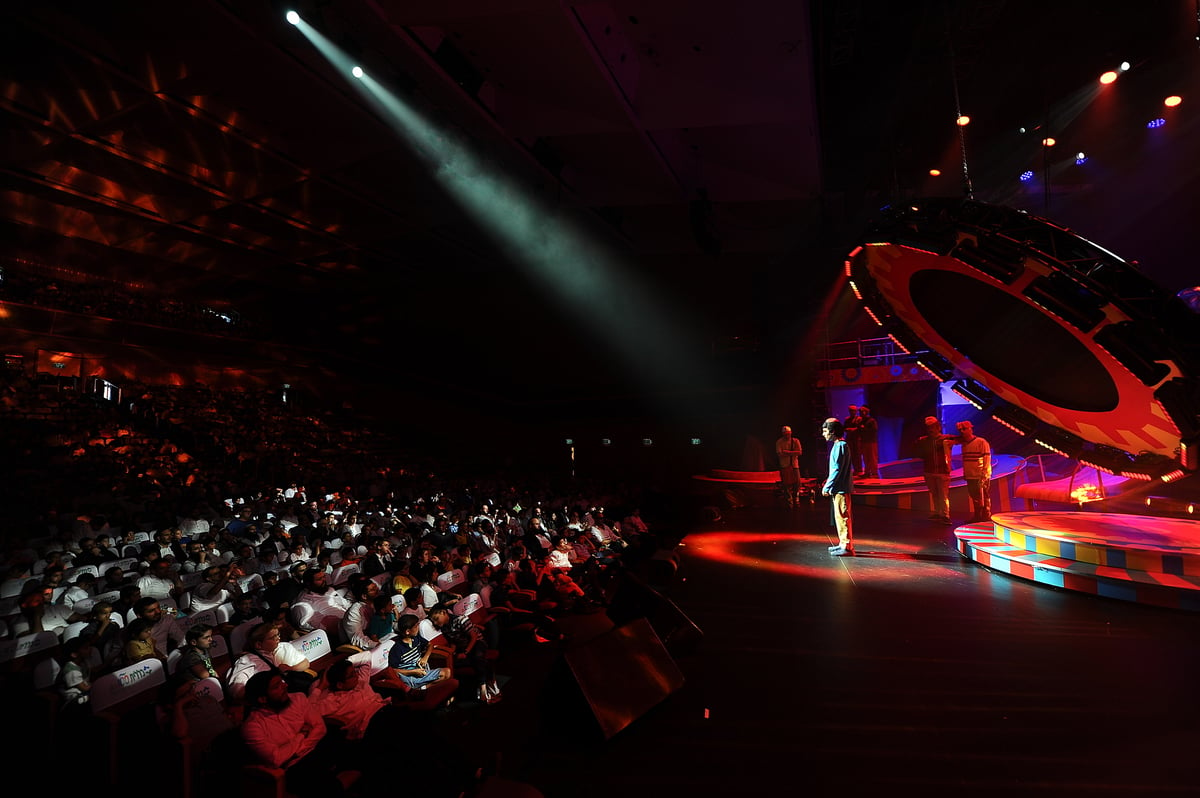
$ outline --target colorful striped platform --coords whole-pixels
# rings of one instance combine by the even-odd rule
[[[966,524],[955,531],[959,553],[989,568],[1054,587],[1152,605],[1200,611],[1200,521],[1128,515],[1075,512],[1020,512],[995,514],[991,522]]]

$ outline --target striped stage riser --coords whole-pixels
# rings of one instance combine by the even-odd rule
[[[1080,547],[1068,548],[1060,547],[1055,551],[1038,551],[1045,541],[1028,532],[1016,535],[1010,530],[1010,537],[1022,537],[1021,546],[999,536],[998,525],[990,523],[972,523],[956,529],[955,534],[960,554],[993,570],[1056,588],[1127,601],[1190,611],[1200,611],[1200,576],[1150,569],[1136,569],[1060,556],[1065,553],[1077,553]],[[1109,562],[1116,561],[1118,549],[1105,547]]]
[[[1140,572],[1155,572],[1183,577],[1188,576],[1200,578],[1200,555],[1133,548],[1107,544],[1081,543],[1015,530],[997,522],[995,537],[1011,546],[1034,553],[1081,563]]]

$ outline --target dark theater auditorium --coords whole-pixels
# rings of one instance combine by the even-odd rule
[[[1200,273],[1192,244],[1200,198],[1200,0],[594,0],[7,0],[0,10],[0,697],[10,722],[9,785],[23,794],[280,798],[703,798],[779,789],[796,796],[1176,796],[1200,794]]]

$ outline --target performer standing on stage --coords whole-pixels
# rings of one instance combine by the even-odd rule
[[[940,421],[934,415],[924,418],[926,434],[917,439],[917,444],[923,463],[923,477],[929,492],[930,508],[930,519],[946,524],[950,524],[950,499],[949,494],[950,472],[950,460],[949,453],[950,445],[957,439],[953,436],[943,434]]]
[[[842,424],[844,441],[846,441],[852,473],[855,476],[862,476],[863,468],[859,434],[860,430],[860,419],[858,413],[859,408],[855,405],[849,405],[847,415]]]
[[[853,479],[848,445],[844,439],[844,429],[842,424],[837,418],[829,418],[822,424],[822,433],[825,440],[833,443],[829,459],[829,473],[822,489],[822,495],[831,497],[831,511],[834,525],[838,531],[839,545],[828,547],[831,556],[854,556],[851,510],[851,496],[853,488]]]
[[[963,472],[972,506],[973,513],[972,522],[988,522],[991,516],[990,497],[990,486],[992,470],[990,442],[974,434],[972,422],[963,420],[956,425],[959,435],[957,442],[961,445]]]
[[[879,470],[878,423],[871,414],[868,406],[859,406],[858,413],[859,419],[858,424],[859,448],[862,459],[862,477],[869,479],[879,479]]]
[[[798,505],[800,484],[799,458],[802,453],[802,446],[797,438],[793,437],[792,429],[785,425],[781,427],[781,437],[777,439],[775,446],[779,464],[779,470],[788,507],[794,507]]]

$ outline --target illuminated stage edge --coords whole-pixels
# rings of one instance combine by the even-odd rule
[[[1200,521],[1115,514],[1076,512],[1017,512],[995,514],[990,522],[968,524],[954,530],[960,554],[991,569],[1053,587],[1127,601],[1200,612]]]

